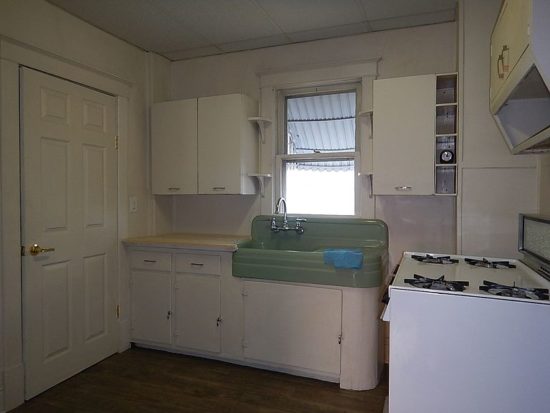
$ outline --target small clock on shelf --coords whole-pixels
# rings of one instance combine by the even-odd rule
[[[442,150],[440,154],[440,163],[446,164],[453,163],[454,161],[454,152],[450,150]]]

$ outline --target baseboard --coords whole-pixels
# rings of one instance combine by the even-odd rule
[[[3,408],[8,411],[24,403],[25,400],[24,395],[24,367],[22,363],[5,369],[4,374],[4,404]]]
[[[273,371],[302,377],[306,377],[334,383],[339,383],[340,377],[322,372],[306,369],[272,363],[268,363],[251,359],[237,359],[212,353],[203,353],[189,350],[174,348],[169,348],[147,343],[133,343],[138,347],[185,355],[226,362],[233,364]]]

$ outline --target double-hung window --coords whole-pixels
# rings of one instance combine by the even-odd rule
[[[355,176],[358,159],[356,124],[356,113],[360,85],[348,84],[337,87],[314,88],[292,91],[288,90],[281,94],[279,110],[279,125],[281,133],[279,139],[280,181],[281,193],[287,200],[288,213],[320,215],[355,215],[357,211]]]

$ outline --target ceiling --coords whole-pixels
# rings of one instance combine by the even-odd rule
[[[177,60],[287,44],[375,31],[454,21],[456,13],[456,0],[47,0],[85,21],[147,51],[153,51],[171,60]]]

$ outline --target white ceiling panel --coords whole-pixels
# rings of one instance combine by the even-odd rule
[[[159,2],[152,0],[49,0],[54,4],[92,24],[129,42],[147,50],[163,51],[186,47],[193,48],[208,45],[208,40],[192,30],[164,9],[158,6]]]
[[[455,20],[455,10],[453,9],[431,13],[427,13],[418,15],[397,17],[370,21],[370,24],[373,31],[379,31],[384,30],[418,26],[451,21]]]
[[[194,48],[190,48],[182,50],[178,50],[166,52],[163,53],[163,56],[173,61],[182,60],[199,57],[215,55],[219,54],[224,53],[222,50],[215,46],[205,46],[207,47]]]
[[[338,26],[366,21],[361,4],[354,0],[255,0],[268,14],[274,21],[284,32],[289,33]]]
[[[47,0],[51,3],[103,30],[146,50],[158,53],[172,60],[176,60],[299,42],[364,33],[373,30],[384,30],[451,21],[455,19],[457,0]]]
[[[368,20],[376,20],[429,13],[451,9],[455,9],[457,0],[360,0],[362,4]]]
[[[276,46],[291,43],[293,42],[288,36],[284,34],[277,35],[268,37],[232,42],[222,43],[217,46],[224,52],[230,52],[244,50],[256,49],[266,47]]]
[[[287,35],[295,42],[301,42],[322,39],[352,35],[363,33],[370,31],[370,26],[366,22],[358,23],[339,26],[296,32]]]
[[[156,4],[180,19],[189,28],[202,35],[213,43],[230,42],[270,36],[280,34],[280,30],[257,4],[250,0],[162,0]]]

